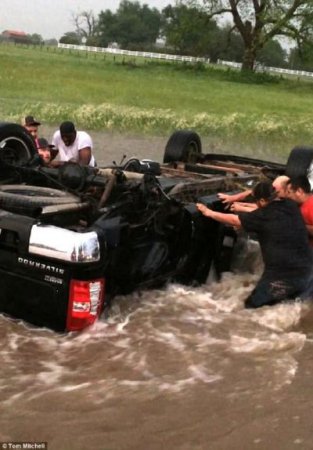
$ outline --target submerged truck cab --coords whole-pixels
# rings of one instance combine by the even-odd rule
[[[103,310],[105,295],[105,280],[103,274],[101,256],[102,252],[97,233],[94,231],[79,233],[50,225],[37,223],[34,218],[15,214],[5,211],[0,211],[0,293],[1,312],[16,318],[20,318],[35,325],[48,327],[58,331],[74,331],[82,329],[91,324],[97,319]]]

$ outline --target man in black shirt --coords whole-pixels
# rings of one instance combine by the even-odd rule
[[[296,203],[288,199],[277,199],[275,191],[269,182],[260,182],[254,188],[252,192],[259,208],[251,212],[242,212],[237,215],[221,213],[211,210],[202,204],[197,204],[199,211],[204,215],[220,222],[243,228],[247,232],[256,234],[260,244],[264,265],[264,271],[256,287],[246,301],[245,306],[249,308],[255,308],[267,305],[272,305],[281,301],[300,296],[304,297],[306,292],[309,292],[312,275],[312,255],[304,222],[298,207]]]

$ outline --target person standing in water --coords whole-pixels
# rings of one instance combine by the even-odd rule
[[[286,198],[278,198],[277,193],[270,182],[259,182],[252,191],[257,207],[254,211],[235,214],[223,213],[211,210],[201,203],[197,203],[197,208],[204,216],[222,223],[242,228],[248,233],[255,233],[260,244],[264,265],[264,271],[255,288],[245,302],[245,308],[256,308],[268,305],[273,305],[284,300],[293,299],[299,296],[303,298],[310,289],[312,282],[312,254],[308,240],[308,234],[298,206],[294,201]]]

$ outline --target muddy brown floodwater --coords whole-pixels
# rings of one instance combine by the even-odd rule
[[[46,329],[35,329],[24,323],[0,316],[0,442],[47,441],[49,450],[306,450],[313,449],[312,411],[313,407],[312,383],[313,363],[313,315],[311,305],[292,303],[254,310],[243,309],[244,300],[255,284],[261,269],[257,244],[251,240],[246,250],[249,257],[236,274],[226,273],[220,283],[212,282],[196,288],[173,284],[157,290],[138,292],[128,296],[116,298],[108,318],[103,318],[89,329],[79,334],[60,335]],[[117,151],[121,147],[121,154],[136,149],[130,156],[153,157],[156,146],[160,161],[166,139],[157,138],[146,140],[112,135],[109,139],[100,138],[103,145],[97,158],[106,163],[119,158]]]
[[[128,158],[135,157],[141,159],[152,159],[161,162],[163,157],[163,153],[169,136],[143,136],[131,134],[124,134],[102,131],[88,131],[93,140],[95,157],[99,166],[103,165],[110,164],[115,160],[118,165],[124,157]],[[53,134],[57,127],[43,125],[40,129],[40,135],[42,135],[51,141]]]

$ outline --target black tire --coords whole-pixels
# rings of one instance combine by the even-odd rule
[[[5,207],[37,207],[53,205],[63,205],[71,203],[79,203],[80,199],[73,195],[56,189],[33,186],[19,185],[2,185],[0,188],[0,206]]]
[[[313,147],[307,147],[301,146],[303,147],[297,147],[293,148],[289,156],[286,167],[286,175],[291,178],[295,178],[301,176],[308,176],[308,170],[313,160]]]
[[[202,149],[201,140],[197,133],[189,130],[178,130],[171,135],[166,145],[164,155],[163,162],[168,163],[177,161],[193,163],[197,162],[198,158],[201,153]]]
[[[0,122],[0,160],[18,166],[22,165],[30,161],[37,152],[36,146],[33,138],[23,126],[16,124],[10,123]]]

